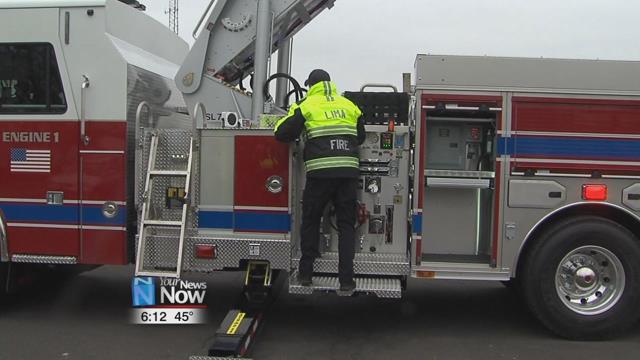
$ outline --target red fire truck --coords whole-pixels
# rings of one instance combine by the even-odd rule
[[[291,38],[320,13],[334,5],[334,0],[212,0],[194,32],[195,42],[191,49],[169,31],[140,12],[113,0],[46,2],[32,0],[4,6],[0,18],[12,31],[0,34],[0,134],[0,255],[4,269],[18,264],[136,264],[136,276],[180,277],[183,272],[259,271],[267,287],[274,272],[289,272],[289,292],[300,295],[337,290],[337,232],[332,207],[326,209],[321,232],[322,257],[316,261],[312,287],[301,286],[296,279],[304,167],[301,160],[304,139],[290,147],[273,140],[273,123],[287,112],[288,102],[304,97],[304,91],[290,75]],[[406,76],[403,91],[374,84],[344,94],[362,108],[368,136],[360,152],[361,182],[357,221],[356,292],[391,298],[401,298],[407,278],[511,281],[522,294],[530,309],[547,327],[563,337],[587,339],[610,336],[634,325],[640,314],[640,62],[417,55],[413,77]],[[269,60],[278,51],[278,73],[269,74]],[[251,74],[253,91],[247,90],[242,81]],[[274,99],[269,93],[272,80],[278,80]]]

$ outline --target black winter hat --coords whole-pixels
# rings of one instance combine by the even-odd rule
[[[321,81],[331,81],[330,75],[324,70],[320,69],[315,69],[310,73],[308,78],[305,82],[304,85],[310,87]]]

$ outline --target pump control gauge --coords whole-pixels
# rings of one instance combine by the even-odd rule
[[[385,225],[385,218],[381,216],[371,216],[369,219],[369,233],[372,234],[382,234],[384,233]]]
[[[381,190],[381,179],[378,177],[367,177],[365,180],[365,190],[367,193],[376,194],[380,192]]]
[[[379,187],[377,183],[377,182],[374,181],[368,185],[368,191],[371,193],[378,193],[379,191]]]
[[[379,143],[380,139],[378,134],[376,133],[367,133],[365,143],[369,146],[371,146],[376,147]]]

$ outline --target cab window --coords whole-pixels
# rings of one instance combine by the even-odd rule
[[[0,47],[0,114],[58,114],[66,112],[67,104],[53,46],[48,43],[2,43]]]

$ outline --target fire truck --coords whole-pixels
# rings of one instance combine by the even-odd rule
[[[247,271],[246,282],[271,287],[274,274],[288,273],[288,292],[301,295],[338,290],[338,233],[331,204],[326,209],[321,226],[321,257],[316,260],[312,287],[297,283],[302,192],[305,180],[302,156],[304,138],[292,145],[275,142],[272,126],[285,114],[290,103],[303,100],[305,91],[291,75],[292,38],[319,14],[334,6],[335,0],[221,0],[211,1],[193,33],[195,41],[191,47],[142,12],[114,0],[40,1],[3,2],[0,18],[8,31],[0,33],[0,134],[0,256],[5,272],[17,264],[134,264],[137,276],[179,277],[188,272]],[[612,336],[634,325],[640,316],[640,63],[620,61],[418,55],[413,74],[404,74],[402,90],[390,85],[371,84],[343,93],[363,110],[367,136],[360,150],[360,183],[356,227],[355,292],[400,299],[409,279],[490,280],[512,283],[535,316],[552,331],[566,338],[588,339]],[[277,52],[277,72],[270,73],[272,57]]]

